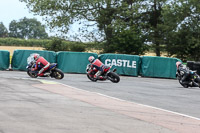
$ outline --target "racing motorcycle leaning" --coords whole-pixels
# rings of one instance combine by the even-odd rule
[[[42,77],[51,77],[57,79],[62,79],[64,77],[64,73],[59,69],[55,67],[57,67],[57,63],[51,63],[49,68],[48,70],[44,72],[44,76]],[[35,68],[36,65],[34,59],[32,55],[31,55],[27,58],[27,62],[28,64],[26,68],[27,68],[27,73],[30,77],[35,78],[39,77],[38,76],[37,74],[40,69],[41,69],[39,65],[38,68],[38,70],[34,71],[32,71],[32,68]]]
[[[197,73],[196,71],[189,70],[189,68],[186,68],[189,74],[185,81],[187,81],[187,83],[185,84],[182,83],[182,79],[185,73],[186,72],[181,71],[177,71],[177,75],[176,73],[177,76],[177,80],[178,79],[180,84],[185,88],[192,87],[200,87],[200,77]]]
[[[105,68],[103,73],[99,76],[103,77],[99,79],[95,78],[94,77],[94,76],[98,70],[97,69],[93,67],[92,69],[91,64],[88,64],[86,69],[87,77],[92,81],[96,82],[97,80],[104,81],[108,79],[109,80],[114,83],[118,83],[120,80],[120,79],[119,75],[115,73],[116,69],[111,70],[113,71],[109,70],[111,69],[111,66],[106,66],[106,68]]]

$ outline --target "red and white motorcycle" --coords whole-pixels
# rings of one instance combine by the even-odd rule
[[[120,80],[120,78],[118,74],[114,72],[117,70],[115,69],[114,68],[111,72],[110,68],[111,70],[111,66],[106,66],[106,68],[105,68],[103,73],[99,76],[103,77],[99,79],[95,78],[94,79],[94,75],[99,71],[97,69],[93,67],[94,68],[91,68],[91,64],[88,64],[86,69],[87,77],[92,81],[96,82],[97,80],[104,81],[108,79],[109,80],[114,83],[118,83]]]

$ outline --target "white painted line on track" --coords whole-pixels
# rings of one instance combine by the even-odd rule
[[[180,113],[164,109],[148,105],[138,103],[134,102],[121,99],[114,97],[99,93],[95,92],[91,92],[105,97],[106,97],[120,101],[127,102],[135,104],[146,107],[155,109],[171,113],[182,116],[190,118],[197,120],[199,120],[200,122],[200,118],[195,117],[188,115],[187,115]],[[74,89],[83,91],[91,93],[90,91],[84,90],[74,87],[70,86],[65,84],[59,83],[60,84]]]

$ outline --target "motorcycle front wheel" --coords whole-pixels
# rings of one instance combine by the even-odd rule
[[[55,68],[52,73],[51,76],[55,78],[56,79],[62,79],[64,77],[64,73],[59,69]]]
[[[29,69],[28,68],[27,73],[28,75],[33,78],[37,78],[38,77],[37,73],[33,72]]]
[[[96,82],[98,80],[92,76],[88,74],[87,75],[88,79],[89,79],[94,82]]]
[[[109,80],[114,83],[118,83],[120,80],[119,74],[118,76],[117,74],[113,72],[109,72],[108,75],[107,75]]]
[[[181,79],[179,79],[179,83],[185,88],[188,88],[190,86],[186,84],[183,84],[181,81]]]

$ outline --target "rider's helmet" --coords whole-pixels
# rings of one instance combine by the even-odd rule
[[[88,59],[88,60],[91,64],[95,59],[94,56],[90,56]]]
[[[39,59],[40,55],[36,53],[36,54],[33,55],[35,61],[37,61]]]
[[[177,63],[176,61],[176,66],[178,70],[179,66],[181,66],[182,64],[182,63],[178,61]]]

